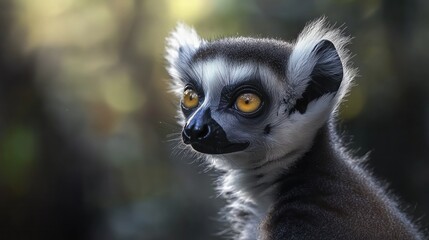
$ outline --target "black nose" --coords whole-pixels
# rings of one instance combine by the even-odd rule
[[[191,120],[184,128],[182,134],[184,142],[187,144],[204,141],[205,140],[210,137],[210,136],[212,132],[212,124],[213,120],[211,117],[210,111],[211,110],[207,109],[196,113]]]
[[[210,134],[211,130],[209,125],[205,124],[203,125],[192,124],[185,126],[183,133],[185,138],[185,142],[186,144],[188,139],[188,143],[197,142],[201,141],[207,138]]]

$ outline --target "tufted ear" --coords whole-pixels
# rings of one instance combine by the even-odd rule
[[[356,74],[356,70],[351,66],[350,59],[350,54],[346,47],[350,41],[350,38],[342,34],[342,30],[328,25],[325,18],[321,18],[308,24],[303,30],[294,44],[287,66],[287,78],[290,84],[289,95],[295,99],[295,105],[289,112],[297,111],[304,114],[311,103],[323,98],[324,104],[318,106],[325,106],[318,111],[327,111],[336,112],[340,103],[342,98],[346,95]]]
[[[198,36],[195,30],[188,26],[180,22],[176,27],[174,31],[172,31],[170,35],[167,39],[166,52],[166,59],[168,63],[167,69],[171,76],[174,78],[178,77],[178,72],[191,58],[196,51],[201,45],[204,41]]]
[[[343,77],[343,67],[338,53],[333,43],[328,40],[320,40],[313,49],[309,57],[310,57],[308,64],[313,65],[309,77],[305,89],[300,98],[297,99],[295,106],[293,110],[298,110],[301,114],[305,112],[309,103],[327,94],[335,93],[339,90]]]

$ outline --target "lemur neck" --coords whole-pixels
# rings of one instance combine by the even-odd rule
[[[222,184],[220,188],[222,194],[226,195],[226,197],[234,197],[239,199],[257,204],[265,202],[269,202],[276,189],[277,185],[283,178],[287,176],[287,171],[295,162],[299,161],[307,155],[305,154],[315,148],[319,149],[329,145],[330,137],[329,124],[327,123],[318,130],[311,143],[311,146],[301,149],[292,150],[283,156],[279,158],[264,162],[261,164],[255,167],[239,169],[231,169],[226,171],[222,179]]]

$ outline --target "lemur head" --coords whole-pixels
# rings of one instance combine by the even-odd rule
[[[341,36],[340,31],[327,27],[323,19],[308,25],[293,44],[277,40],[238,37],[207,41],[200,38],[194,30],[182,24],[178,25],[167,40],[167,69],[172,79],[172,89],[180,98],[179,123],[183,126],[182,135],[183,142],[196,151],[209,156],[215,155],[223,163],[214,163],[220,167],[250,167],[259,165],[288,155],[292,156],[302,154],[310,148],[316,133],[336,110],[353,76],[353,70],[348,67],[348,52],[344,49],[348,39]]]

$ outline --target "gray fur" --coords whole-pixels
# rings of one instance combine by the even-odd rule
[[[422,239],[421,235],[413,224],[399,209],[396,203],[357,161],[347,154],[336,139],[334,128],[330,123],[334,121],[339,104],[348,91],[355,73],[349,62],[350,56],[345,47],[349,40],[339,30],[329,27],[323,18],[308,25],[293,44],[272,39],[238,38],[229,38],[211,41],[202,40],[193,29],[180,24],[167,40],[167,69],[172,79],[172,91],[180,98],[185,87],[190,84],[201,90],[201,101],[198,107],[186,114],[179,110],[179,124],[185,126],[200,111],[210,111],[212,117],[222,128],[230,142],[249,142],[249,147],[242,151],[217,155],[202,155],[210,165],[225,172],[219,180],[219,193],[228,200],[225,217],[231,226],[232,238],[241,240],[270,239]],[[258,87],[264,101],[264,112],[259,117],[247,118],[240,116],[227,104],[233,97],[227,89],[250,83]]]
[[[241,37],[236,38],[228,38],[216,40],[202,46],[198,49],[192,58],[194,62],[205,61],[219,57],[222,57],[230,61],[242,63],[252,62],[255,63],[262,63],[267,65],[279,75],[285,75],[287,63],[287,58],[284,57],[290,55],[291,49],[291,44],[281,41],[270,39],[257,39]]]

